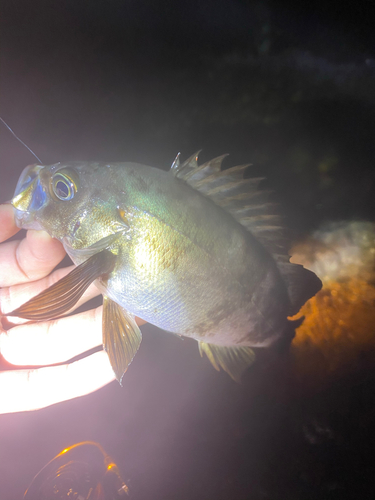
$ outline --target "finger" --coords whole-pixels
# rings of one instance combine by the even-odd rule
[[[0,352],[7,361],[15,365],[46,365],[64,362],[102,343],[101,307],[80,314],[46,322],[27,323],[15,327],[0,335]]]
[[[35,410],[57,403],[85,395],[97,390],[114,380],[114,375],[106,354],[102,351],[70,364],[29,370],[17,370],[0,372],[0,414],[7,413]]]
[[[44,365],[64,362],[92,348],[102,344],[102,306],[94,309],[75,315],[47,322],[26,323],[15,327],[0,336],[0,351],[3,357],[10,363],[16,365]],[[136,317],[138,326],[146,322]]]
[[[0,246],[0,260],[1,264],[0,271],[0,287],[33,281],[44,277],[49,274],[58,263],[64,258],[65,254],[62,244],[55,239],[51,238],[46,232],[42,231],[29,230],[25,238],[19,241],[12,241],[4,243]]]
[[[14,212],[13,208],[10,203],[0,205],[0,243],[6,240],[18,232],[20,229],[16,226],[14,216]]]

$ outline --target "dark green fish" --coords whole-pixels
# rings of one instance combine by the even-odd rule
[[[296,313],[305,302],[321,288],[321,283],[315,274],[298,265],[289,263],[288,243],[273,204],[267,202],[267,193],[258,190],[260,178],[243,178],[247,165],[221,170],[223,156],[198,166],[196,154],[181,165],[177,156],[169,172],[134,163],[118,163],[74,162],[49,166],[33,165],[26,168],[21,175],[12,201],[18,227],[44,230],[62,242],[67,252],[77,266],[69,275],[11,314],[29,319],[44,320],[59,316],[69,310],[93,280],[103,295],[103,344],[119,382],[141,343],[141,333],[134,320],[135,315],[167,331],[197,339],[201,355],[204,351],[216,369],[221,367],[237,380],[254,359],[253,347],[267,346],[294,330],[288,318]]]

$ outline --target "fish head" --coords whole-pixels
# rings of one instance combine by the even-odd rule
[[[97,163],[77,162],[63,164],[56,164],[48,166],[36,164],[30,165],[24,169],[20,177],[11,203],[14,208],[17,227],[28,229],[45,230],[53,237],[63,242],[66,249],[79,250],[94,247],[99,251],[108,246],[112,235],[125,232],[130,228],[124,215],[124,210],[119,208],[110,189],[112,175],[109,164],[107,170]]]

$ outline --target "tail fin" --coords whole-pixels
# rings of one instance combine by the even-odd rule
[[[280,272],[286,284],[289,298],[291,305],[291,310],[287,313],[291,316],[295,315],[299,311],[303,304],[317,293],[322,287],[322,283],[315,273],[306,269],[302,265],[283,262],[278,262],[277,265]]]

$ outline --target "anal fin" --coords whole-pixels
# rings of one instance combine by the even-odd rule
[[[103,346],[108,355],[111,365],[116,377],[120,384],[123,376],[134,357],[140,345],[142,338],[141,332],[132,315],[119,305],[104,295],[103,300]]]
[[[242,375],[247,368],[252,365],[255,360],[255,353],[250,347],[242,346],[224,346],[207,343],[200,341],[198,343],[201,356],[205,353],[215,369],[219,371],[221,368],[228,373],[233,380],[239,383],[241,380]]]

